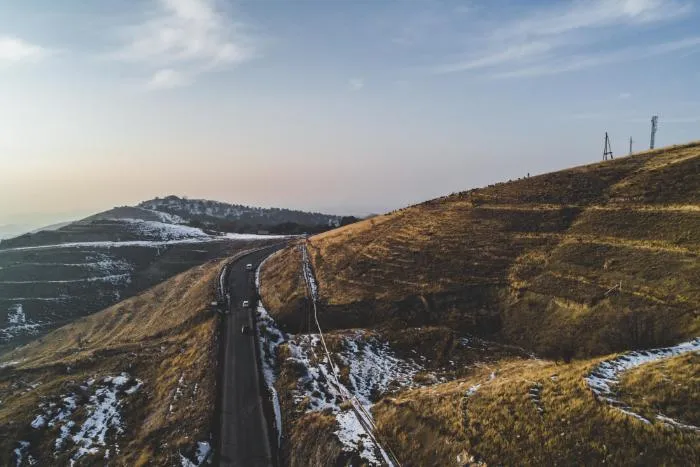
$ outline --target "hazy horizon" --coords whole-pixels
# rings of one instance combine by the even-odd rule
[[[269,206],[343,214],[379,213],[446,194],[496,182],[598,161],[601,157],[604,132],[609,131],[616,156],[627,154],[630,135],[636,151],[648,148],[650,116],[660,115],[657,147],[698,139],[700,116],[700,34],[696,31],[700,15],[696,3],[682,0],[607,0],[555,2],[463,1],[436,0],[375,2],[166,0],[103,2],[28,0],[0,5],[0,223],[38,226],[82,217],[96,212],[170,194],[264,207]]]

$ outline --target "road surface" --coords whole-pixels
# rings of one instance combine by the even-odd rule
[[[230,296],[230,311],[224,318],[222,384],[220,444],[219,451],[219,465],[226,466],[257,467],[262,466],[269,467],[275,464],[270,444],[268,425],[264,415],[259,368],[256,357],[255,340],[253,334],[244,335],[241,331],[242,326],[246,325],[253,329],[253,315],[256,297],[254,279],[255,271],[262,260],[285,245],[278,245],[245,256],[237,260],[228,267],[230,271],[227,283]],[[246,299],[250,304],[250,308],[243,308],[242,303]],[[246,270],[247,264],[253,264],[253,270]]]

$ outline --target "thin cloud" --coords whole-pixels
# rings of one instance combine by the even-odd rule
[[[356,91],[360,90],[364,88],[365,84],[364,80],[361,78],[354,78],[349,80],[349,85],[351,89]]]
[[[624,100],[631,98],[631,93],[627,92],[621,92],[618,96],[619,99]]]
[[[678,0],[602,0],[588,1],[579,0],[562,5],[533,10],[523,18],[505,22],[497,27],[478,48],[487,52],[433,67],[432,73],[448,73],[501,68],[496,77],[534,76],[572,71],[615,61],[617,52],[581,54],[587,45],[602,50],[596,31],[605,28],[614,31],[623,27],[637,27],[651,23],[674,20],[684,17],[692,11],[692,3]],[[695,47],[695,37],[653,46],[649,53],[658,54]]]
[[[583,55],[573,56],[533,66],[501,72],[493,73],[494,78],[508,78],[531,77],[547,75],[551,75],[580,70],[611,64],[637,60],[684,50],[700,48],[700,36],[695,36],[677,40],[644,47],[632,47],[594,55]]]
[[[215,0],[154,0],[156,13],[151,13],[146,21],[136,25],[125,27],[122,32],[125,42],[117,51],[111,54],[112,58],[126,62],[138,63],[157,70],[149,82],[149,87],[158,88],[179,86],[191,83],[197,75],[217,69],[235,66],[253,58],[256,52],[251,40],[244,32],[245,27],[224,11],[217,7]]]
[[[562,34],[584,29],[592,29],[630,24],[643,24],[669,20],[681,17],[692,11],[692,3],[673,0],[602,0],[588,1],[578,0],[567,5],[538,11],[497,31],[496,36],[509,37],[516,36],[545,36]]]
[[[162,69],[154,73],[146,86],[150,89],[169,89],[188,85],[191,81],[186,75],[178,71],[171,69]]]
[[[48,50],[40,46],[29,43],[19,38],[4,36],[0,36],[0,62],[11,62],[36,61],[48,55]]]
[[[457,62],[435,67],[433,71],[438,74],[481,69],[500,65],[508,63],[530,59],[533,57],[540,56],[552,50],[551,44],[541,42],[532,42],[534,43],[517,44],[492,54],[469,60]]]

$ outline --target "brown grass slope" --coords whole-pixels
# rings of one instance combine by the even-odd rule
[[[655,415],[660,413],[684,424],[700,427],[700,360],[700,353],[692,353],[641,366],[623,375],[620,384],[621,398],[643,416],[653,419]]]
[[[679,430],[660,423],[645,424],[594,398],[584,379],[598,360],[580,361],[565,366],[541,360],[515,361],[505,360],[494,367],[477,371],[469,378],[404,392],[396,397],[383,399],[373,410],[381,437],[390,444],[404,466],[439,465],[466,465],[469,460],[484,462],[489,465],[697,465],[700,460],[700,437],[691,430]],[[693,402],[685,395],[677,392],[664,398],[668,407],[681,407]],[[655,394],[655,388],[626,384],[627,390],[651,391],[645,395]],[[635,371],[657,374],[654,368],[642,366]],[[635,400],[624,397],[634,411],[640,408]]]
[[[309,248],[322,300],[320,319],[324,328],[439,325],[474,334],[498,338],[557,359],[605,354],[626,349],[670,344],[700,334],[700,260],[700,143],[691,143],[477,189],[437,199],[309,238]],[[263,269],[263,297],[273,315],[294,331],[306,320],[298,252],[291,247],[266,263]],[[621,282],[622,288],[605,295],[608,290]]]
[[[42,402],[60,402],[60,395],[75,391],[88,379],[125,373],[144,382],[140,390],[127,398],[121,409],[125,423],[125,433],[115,438],[113,430],[108,436],[109,443],[117,443],[122,454],[115,457],[113,448],[110,465],[180,465],[179,452],[188,453],[196,446],[196,441],[208,440],[214,403],[216,326],[217,318],[207,307],[213,298],[220,262],[210,262],[181,274],[140,295],[124,301],[110,308],[61,328],[34,342],[0,357],[0,361],[19,361],[16,365],[0,369],[0,447],[3,465],[14,464],[11,453],[19,440],[30,440],[30,454],[43,465],[66,465],[75,448],[55,456],[53,443],[57,436],[58,427],[39,430],[30,427],[30,422],[40,411],[37,406]],[[80,459],[79,465],[101,464],[100,457],[87,456]],[[104,455],[104,447],[97,456]]]

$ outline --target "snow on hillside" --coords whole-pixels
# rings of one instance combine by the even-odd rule
[[[334,360],[347,369],[349,383],[344,383],[336,379],[335,374],[340,374],[340,368],[332,369],[331,364],[322,349],[320,336],[316,334],[289,336],[288,345],[290,353],[289,360],[305,368],[307,373],[299,380],[293,397],[296,404],[307,403],[306,412],[328,410],[335,414],[338,428],[335,432],[347,452],[356,452],[371,465],[381,465],[389,460],[373,440],[375,436],[364,427],[373,424],[370,413],[371,407],[379,396],[393,390],[414,385],[413,378],[423,368],[415,362],[400,359],[393,352],[387,343],[364,331],[356,331],[342,338],[342,350],[335,354]],[[346,399],[352,402],[349,408],[343,403]]]
[[[340,216],[286,209],[254,207],[201,199],[189,199],[170,196],[163,198],[158,198],[142,202],[137,207],[160,212],[170,213],[186,219],[219,219],[233,221],[243,220],[248,222],[252,225],[271,225],[292,222],[309,225],[319,225],[338,226],[341,218]]]
[[[36,415],[30,425],[35,430],[57,430],[57,435],[52,444],[55,455],[68,451],[74,451],[71,460],[71,464],[85,456],[94,456],[99,454],[101,458],[108,459],[111,452],[118,452],[118,446],[115,442],[117,436],[124,433],[125,427],[120,410],[128,399],[140,389],[143,382],[129,376],[126,372],[116,376],[106,376],[97,380],[93,378],[83,383],[77,391],[62,395],[55,401],[45,401],[39,404],[40,413]]]
[[[131,225],[130,228],[137,232],[146,239],[161,240],[165,241],[170,240],[178,240],[183,239],[208,237],[210,236],[198,228],[182,225],[170,223],[125,218],[118,221]]]
[[[8,309],[7,320],[7,325],[0,329],[0,342],[8,341],[20,335],[30,335],[38,333],[42,323],[33,322],[27,319],[22,304],[18,303],[19,304],[14,304]]]
[[[198,228],[181,225],[135,219],[121,219],[117,222],[124,223],[126,231],[135,234],[142,238],[138,240],[112,241],[85,241],[23,246],[0,249],[0,254],[4,251],[21,251],[42,250],[56,248],[79,248],[86,247],[95,248],[150,247],[156,248],[170,245],[232,240],[246,241],[253,240],[281,239],[289,237],[282,235],[244,234],[232,233],[209,234]]]
[[[601,362],[586,376],[585,380],[590,389],[596,397],[603,400],[616,409],[646,424],[650,425],[651,421],[637,413],[617,398],[617,387],[620,381],[619,377],[623,373],[644,364],[681,355],[690,352],[700,352],[700,336],[690,341],[670,347],[629,352],[612,359]],[[690,426],[671,419],[659,413],[656,418],[660,421],[673,427],[700,431],[700,427]]]
[[[335,416],[338,427],[335,433],[347,452],[357,452],[370,465],[391,464],[385,452],[374,447],[373,434],[362,425],[372,424],[370,409],[378,397],[390,391],[414,385],[414,376],[423,369],[417,362],[399,359],[387,343],[382,341],[374,335],[360,330],[349,333],[341,337],[341,351],[333,354],[335,362],[347,369],[347,383],[339,381],[335,375],[341,372],[337,365],[334,372],[322,347],[320,334],[293,335],[282,332],[261,302],[257,308],[257,314],[259,345],[265,382],[272,394],[277,428],[280,438],[282,423],[278,395],[274,385],[278,374],[278,348],[286,343],[289,350],[289,361],[306,369],[292,395],[295,404],[303,405],[306,412],[330,410]],[[256,287],[260,287],[260,265],[256,273]],[[343,402],[347,400],[351,400],[350,407]]]
[[[155,210],[148,210],[158,217],[159,217],[161,222],[173,224],[183,224],[186,222],[182,217],[166,212]]]

